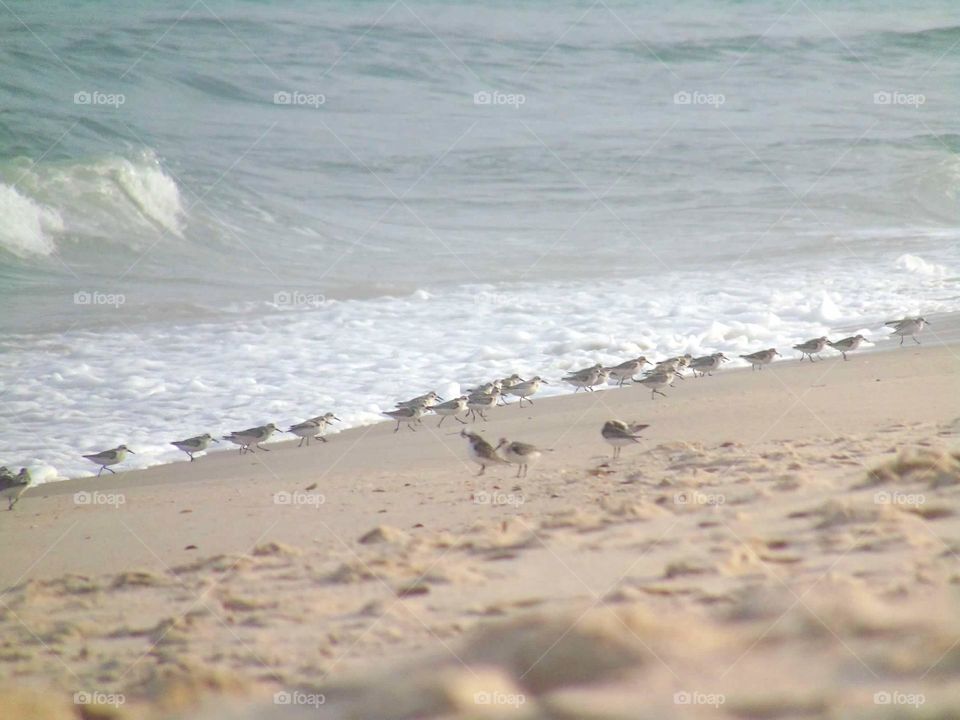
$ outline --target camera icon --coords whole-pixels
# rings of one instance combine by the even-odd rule
[[[492,102],[492,96],[490,92],[486,91],[481,91],[474,93],[474,105],[490,105]]]
[[[73,494],[73,500],[76,505],[89,505],[92,501],[92,497],[90,493],[85,491],[81,491]]]
[[[79,291],[74,293],[73,300],[74,304],[81,305],[88,305],[92,303],[92,294],[86,291]]]
[[[874,103],[880,105],[890,105],[892,102],[892,93],[884,91],[874,92]]]
[[[689,501],[688,494],[684,492],[674,494],[674,503],[680,505],[686,505]]]
[[[91,104],[92,100],[92,94],[86,91],[81,91],[74,94],[73,99],[75,104],[82,105],[87,105]]]
[[[292,502],[292,496],[290,492],[285,491],[281,491],[274,494],[274,503],[278,505],[290,505]]]
[[[875,504],[880,504],[887,505],[891,503],[891,494],[886,491],[880,491],[875,494],[873,499]]]
[[[293,298],[290,292],[282,291],[274,294],[274,305],[288,307],[293,304]]]
[[[681,105],[690,105],[692,102],[692,96],[690,92],[686,91],[680,91],[674,94],[673,99],[674,104]]]
[[[885,691],[881,691],[874,694],[873,699],[874,703],[878,705],[887,705],[891,704],[892,700],[891,693]]]
[[[283,105],[290,105],[292,102],[292,97],[291,93],[284,91],[279,91],[274,94],[273,99],[274,104]]]
[[[290,705],[292,702],[292,697],[291,693],[285,691],[275,692],[273,696],[273,701],[275,705]]]
[[[491,696],[489,692],[478,692],[474,694],[474,700],[475,704],[482,705],[489,705],[491,702]]]
[[[673,698],[674,704],[679,705],[689,705],[691,702],[691,693],[684,691],[679,691],[674,694]]]

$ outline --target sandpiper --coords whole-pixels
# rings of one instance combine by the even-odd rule
[[[435,405],[430,408],[436,414],[442,416],[440,421],[437,427],[441,427],[447,416],[451,416],[460,423],[465,424],[467,423],[457,416],[467,410],[467,404],[468,396],[464,395],[449,401]]]
[[[88,455],[82,456],[101,466],[97,476],[98,478],[105,469],[113,474],[117,474],[108,466],[117,464],[123,461],[126,457],[128,453],[136,454],[124,445],[120,445],[115,448]]]
[[[194,461],[194,453],[203,451],[208,447],[211,442],[220,442],[214,438],[208,433],[201,435],[192,437],[184,440],[169,443],[187,454],[191,462]]]
[[[611,367],[606,368],[610,378],[618,381],[618,387],[622,387],[626,380],[630,379],[640,371],[644,365],[651,364],[643,355]]]
[[[686,366],[688,361],[682,356],[670,358],[658,362],[649,370],[644,374],[647,376],[658,374],[663,374],[682,378],[681,370]]]
[[[311,438],[317,438],[323,442],[327,442],[326,438],[319,434],[323,427],[317,419],[310,419],[305,421],[291,426],[286,432],[299,436],[300,440],[297,447],[301,447],[305,443],[309,446]]]
[[[848,360],[847,353],[859,348],[860,344],[867,339],[861,334],[858,335],[845,338],[835,342],[828,341],[828,345],[834,349],[841,352],[844,361]]]
[[[892,328],[892,335],[899,335],[901,338],[900,345],[902,345],[906,336],[910,336],[917,345],[921,344],[917,336],[919,335],[925,326],[930,324],[924,317],[906,317],[900,320],[886,322],[885,325]]]
[[[564,381],[576,387],[575,393],[582,389],[593,391],[594,386],[607,382],[608,371],[599,363],[591,367],[578,370],[564,377]]]
[[[651,397],[653,400],[658,393],[666,398],[666,394],[661,391],[660,388],[666,387],[672,384],[677,376],[677,371],[668,372],[656,372],[647,375],[636,382],[642,384],[651,389],[652,393]]]
[[[414,424],[421,422],[421,418],[426,409],[424,405],[420,404],[409,407],[401,407],[395,410],[390,411],[386,411],[382,414],[398,422],[394,431],[395,433],[399,431],[401,423],[405,422],[410,430],[415,432]]]
[[[529,398],[540,390],[541,384],[550,384],[539,376],[535,376],[529,380],[515,385],[510,390],[511,394],[519,397],[519,407],[521,407],[525,399],[531,406],[533,401]]]
[[[705,375],[712,375],[712,370],[719,368],[722,363],[729,360],[721,351],[710,355],[695,358],[690,362],[689,367],[693,372],[696,377],[698,371],[701,377]]]
[[[828,342],[828,337],[819,337],[794,346],[792,348],[801,352],[801,363],[804,357],[809,357],[810,361],[814,361],[813,357],[816,353],[817,358]]]
[[[426,408],[429,408],[443,400],[436,392],[432,391],[425,394],[408,400],[396,403],[396,407],[401,408],[407,408],[420,405]]]
[[[744,355],[740,355],[741,358],[748,360],[751,364],[752,370],[762,369],[764,365],[771,363],[776,356],[780,356],[780,352],[773,348]]]
[[[0,497],[8,498],[8,511],[11,511],[25,490],[28,488],[32,481],[30,474],[27,468],[21,468],[18,474],[15,476],[5,467],[0,468]]]
[[[272,422],[266,425],[251,428],[241,431],[235,431],[223,438],[238,445],[239,445],[241,454],[248,451],[253,452],[254,447],[266,451],[270,450],[261,446],[260,443],[265,442],[278,429]]]
[[[500,386],[502,404],[508,404],[505,398],[505,396],[514,394],[511,391],[514,387],[525,382],[519,374],[515,373],[508,377],[499,380]]]
[[[517,477],[526,476],[530,465],[535,463],[540,459],[542,452],[534,446],[523,442],[512,442],[502,437],[495,449],[502,453],[503,458],[509,463],[518,465],[518,470]]]
[[[505,464],[507,461],[500,457],[493,446],[478,434],[462,430],[461,436],[467,438],[470,444],[470,455],[472,460],[482,467],[478,475],[484,475],[487,465]]]
[[[342,422],[333,412],[328,412],[322,415],[309,418],[308,420],[316,423],[318,427],[318,432],[314,437],[323,441],[326,442],[326,439],[323,434],[331,422]]]
[[[484,411],[493,407],[497,404],[500,394],[499,390],[494,389],[491,393],[485,394],[473,394],[469,395],[466,404],[469,411],[469,415],[474,422],[478,416],[486,422],[487,419]]]
[[[646,424],[627,424],[618,420],[609,420],[603,426],[601,430],[601,434],[605,441],[612,446],[614,452],[613,456],[615,459],[619,457],[623,446],[639,442],[641,437],[637,434],[650,425]]]

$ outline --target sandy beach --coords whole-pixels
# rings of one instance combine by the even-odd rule
[[[960,624],[957,620],[960,530],[955,509],[960,476],[960,362],[955,345],[903,348],[817,362],[782,361],[760,372],[740,370],[678,381],[661,399],[638,385],[497,408],[471,427],[492,441],[504,436],[549,450],[522,480],[513,466],[494,467],[478,478],[458,423],[429,416],[415,433],[388,423],[352,430],[300,449],[292,441],[252,454],[224,451],[143,471],[47,484],[27,491],[13,512],[0,512],[0,542],[10,549],[0,570],[0,717],[111,718],[649,718],[951,717],[960,712]],[[610,418],[649,423],[643,439],[614,462],[598,430]]]

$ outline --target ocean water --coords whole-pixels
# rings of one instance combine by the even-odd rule
[[[861,331],[883,344],[882,321],[903,314],[960,310],[960,93],[960,25],[952,2],[788,2],[680,0],[673,2],[224,2],[145,4],[59,1],[11,1],[0,16],[0,370],[0,465],[29,465],[43,481],[91,472],[81,454],[124,442],[135,449],[131,468],[177,458],[168,441],[201,432],[219,433],[264,422],[290,423],[332,408],[349,426],[372,422],[398,399],[435,388],[444,393],[514,370],[557,378],[566,369],[643,352],[654,356],[789,345],[815,335]]]

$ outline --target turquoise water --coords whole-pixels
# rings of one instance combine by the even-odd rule
[[[207,0],[198,3],[12,2],[0,10],[0,332],[0,373],[15,394],[0,413],[25,431],[0,451],[6,464],[54,452],[36,437],[50,401],[75,406],[74,441],[94,443],[80,408],[93,406],[122,443],[146,403],[160,432],[195,423],[201,432],[226,411],[226,400],[183,381],[186,374],[206,388],[258,374],[245,363],[280,346],[325,377],[346,378],[346,387],[318,389],[323,402],[354,405],[357,421],[374,416],[378,397],[420,393],[426,385],[484,375],[484,364],[531,362],[566,363],[558,351],[620,353],[642,335],[667,350],[743,346],[841,327],[870,327],[882,313],[949,311],[957,306],[960,77],[955,3],[789,2],[234,2]],[[110,378],[164,380],[148,398],[110,392]],[[162,342],[143,346],[146,338],[184,337],[215,351],[168,355]],[[276,382],[277,414],[296,415],[303,392]],[[239,427],[263,413],[255,394],[231,408]],[[239,325],[291,330],[245,335],[242,345],[226,344]],[[358,328],[385,339],[357,357]],[[426,327],[451,341],[450,347],[421,347]],[[795,295],[810,301],[791,312],[764,311]],[[550,322],[569,325],[545,347],[539,336]],[[367,361],[388,366],[382,376],[350,373]],[[71,365],[80,373],[68,392],[58,385]],[[623,298],[611,325],[610,297]],[[710,333],[712,319],[733,326]],[[429,374],[439,355],[449,363]]]

